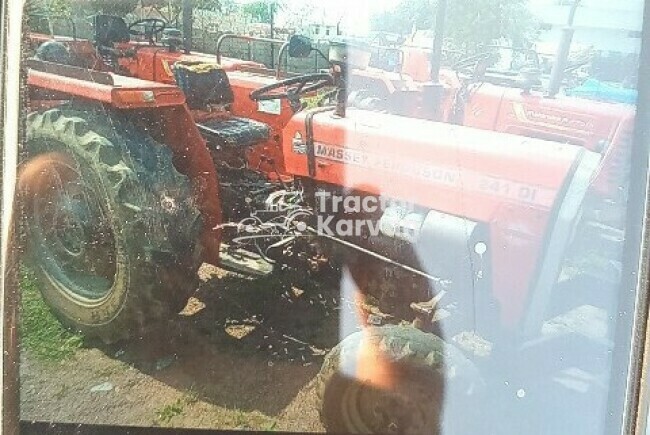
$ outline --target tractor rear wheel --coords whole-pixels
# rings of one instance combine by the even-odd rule
[[[369,327],[348,337],[329,353],[317,378],[317,391],[320,402],[320,417],[328,432],[362,434],[382,433],[425,434],[454,433],[447,426],[443,432],[443,409],[449,408],[444,401],[449,400],[450,391],[470,392],[477,375],[474,367],[459,351],[436,336],[411,327],[397,326]],[[375,348],[379,353],[368,358],[368,348]],[[375,365],[378,360],[383,360],[387,366]]]
[[[198,240],[201,227],[200,214],[193,200],[189,180],[174,169],[171,151],[117,113],[55,109],[28,115],[25,159],[21,166],[19,185],[22,196],[27,253],[26,260],[35,272],[42,295],[56,316],[68,326],[108,343],[133,337],[154,321],[166,318],[181,311],[198,283],[197,271],[201,263],[201,247]]]

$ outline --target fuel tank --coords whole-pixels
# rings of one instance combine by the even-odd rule
[[[547,244],[560,221],[572,222],[578,214],[578,209],[561,212],[567,199],[580,202],[595,172],[599,156],[580,147],[471,128],[358,110],[349,110],[347,118],[337,118],[330,112],[306,112],[295,115],[284,131],[283,148],[287,172],[296,176],[394,199],[478,223],[487,226],[486,258],[492,271],[492,294],[499,304],[500,316],[505,325],[514,326],[521,320],[530,289],[537,278]],[[575,194],[578,183],[581,193]]]

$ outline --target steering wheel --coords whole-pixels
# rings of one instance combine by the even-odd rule
[[[329,73],[315,73],[300,76],[279,81],[270,85],[262,87],[254,91],[250,94],[250,98],[254,101],[263,101],[281,99],[288,99],[291,103],[294,110],[299,110],[301,106],[300,101],[300,97],[334,84],[334,79]]]
[[[157,18],[148,18],[144,19],[140,19],[129,25],[128,29],[131,36],[143,36],[147,38],[151,41],[153,41],[153,38],[161,33],[166,29],[167,25],[167,21]],[[143,27],[145,30],[137,30],[136,27]]]
[[[466,57],[461,59],[452,65],[452,69],[457,72],[466,74],[472,76],[474,76],[477,71],[482,64],[493,57],[493,53],[484,52],[478,54]]]

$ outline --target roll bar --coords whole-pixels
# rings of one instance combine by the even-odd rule
[[[276,69],[276,79],[280,79],[281,77],[282,63],[283,57],[287,51],[287,50],[289,46],[289,42],[287,41],[282,45],[278,54]]]

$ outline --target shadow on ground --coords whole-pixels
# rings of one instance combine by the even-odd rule
[[[223,407],[243,411],[257,411],[270,416],[278,415],[295,399],[297,394],[317,375],[326,352],[338,342],[339,291],[332,285],[328,286],[308,281],[299,286],[286,284],[289,280],[278,278],[250,279],[204,267],[201,274],[204,281],[182,314],[166,323],[163,327],[129,343],[99,348],[109,357],[118,359],[165,384],[181,391],[190,391],[206,402]]]

